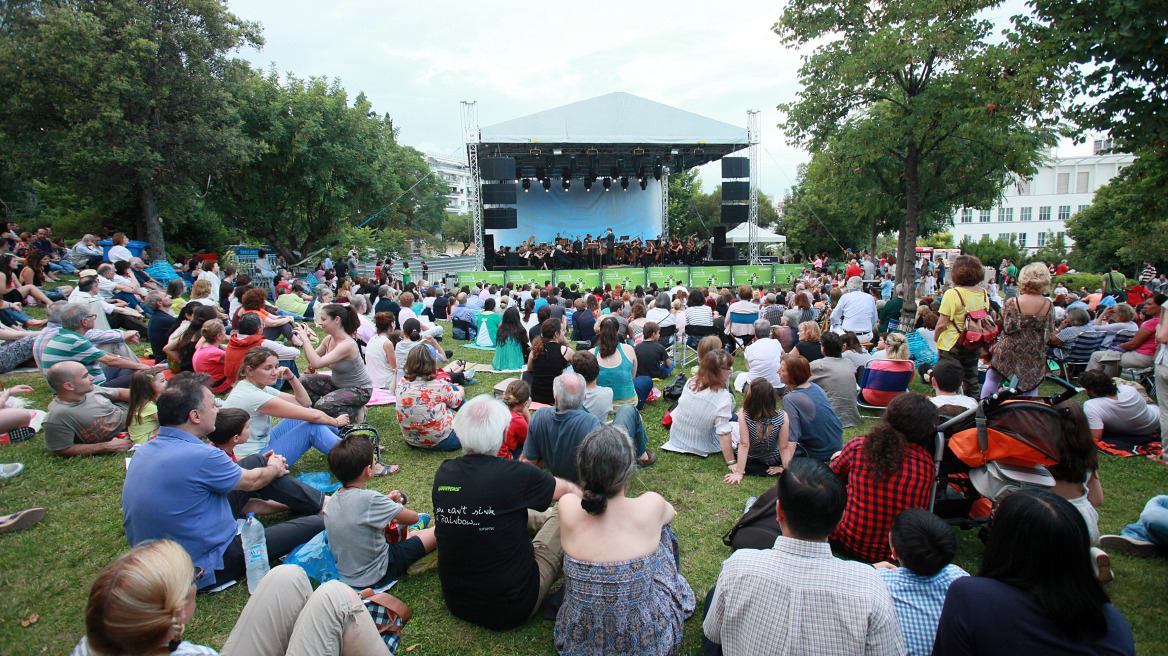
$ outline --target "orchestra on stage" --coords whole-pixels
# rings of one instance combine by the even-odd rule
[[[495,269],[523,267],[546,270],[565,269],[598,269],[605,266],[642,266],[693,265],[709,259],[709,240],[697,240],[697,232],[684,239],[678,238],[645,240],[639,237],[631,239],[627,236],[617,237],[610,228],[605,232],[594,237],[590,234],[568,238],[558,235],[553,242],[537,242],[534,236],[517,246],[503,246],[494,252]]]

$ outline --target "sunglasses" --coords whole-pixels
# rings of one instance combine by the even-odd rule
[[[192,582],[197,584],[198,581],[203,577],[204,573],[204,569],[199,566],[194,566],[194,577]]]

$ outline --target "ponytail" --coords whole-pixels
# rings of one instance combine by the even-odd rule
[[[348,306],[337,303],[331,303],[324,306],[323,311],[327,313],[329,317],[339,318],[342,328],[348,335],[353,336],[360,327],[360,319],[357,312]]]
[[[583,491],[583,496],[581,502],[581,508],[592,515],[599,515],[603,513],[606,507],[607,499],[605,492],[587,489]]]

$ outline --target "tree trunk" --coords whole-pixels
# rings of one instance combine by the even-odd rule
[[[915,141],[909,140],[906,153],[906,215],[904,228],[901,232],[903,247],[898,263],[903,288],[904,302],[900,319],[901,325],[910,330],[915,323],[916,304],[915,293],[915,244],[917,236],[919,212],[919,149]]]
[[[876,253],[878,236],[878,223],[877,219],[873,218],[871,226],[869,248],[869,255],[876,258],[878,254]]]
[[[145,230],[150,252],[147,261],[166,259],[166,253],[161,220],[158,214],[157,206],[152,185],[144,180],[137,183],[138,202],[142,221],[145,225]]]

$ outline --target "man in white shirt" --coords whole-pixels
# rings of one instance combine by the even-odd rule
[[[779,478],[775,513],[782,532],[771,549],[739,549],[723,563],[717,583],[705,600],[706,615],[703,622],[705,652],[732,655],[777,654],[796,656],[816,654],[850,655],[906,653],[892,597],[872,566],[861,563],[834,558],[827,540],[841,519],[847,500],[846,486],[827,466],[812,458],[794,458]]]
[[[1145,403],[1138,391],[1131,385],[1117,385],[1110,376],[1099,370],[1089,370],[1080,376],[1079,385],[1085,388],[1090,398],[1082,405],[1094,440],[1106,439],[1109,434],[1128,441],[1142,441],[1156,434],[1160,427],[1160,409],[1157,405]]]
[[[784,352],[782,345],[778,340],[771,337],[772,325],[770,321],[763,319],[758,319],[753,325],[755,340],[745,348],[745,357],[748,368],[736,381],[736,386],[741,390],[753,380],[760,377],[767,379],[777,391],[785,386],[780,379],[778,372]]]
[[[670,297],[676,297],[677,291],[686,291],[688,294],[688,289],[684,286],[678,281],[676,285],[669,290]]]
[[[935,395],[929,399],[939,408],[948,405],[955,405],[967,410],[977,406],[978,400],[960,393],[964,375],[964,369],[957,361],[949,359],[940,359],[931,371],[931,382]]]
[[[840,334],[847,332],[853,332],[862,343],[872,342],[872,329],[878,322],[878,311],[875,301],[871,295],[862,291],[862,279],[858,276],[852,276],[846,283],[847,291],[840,299],[837,306],[831,315],[830,322],[834,331]]]

